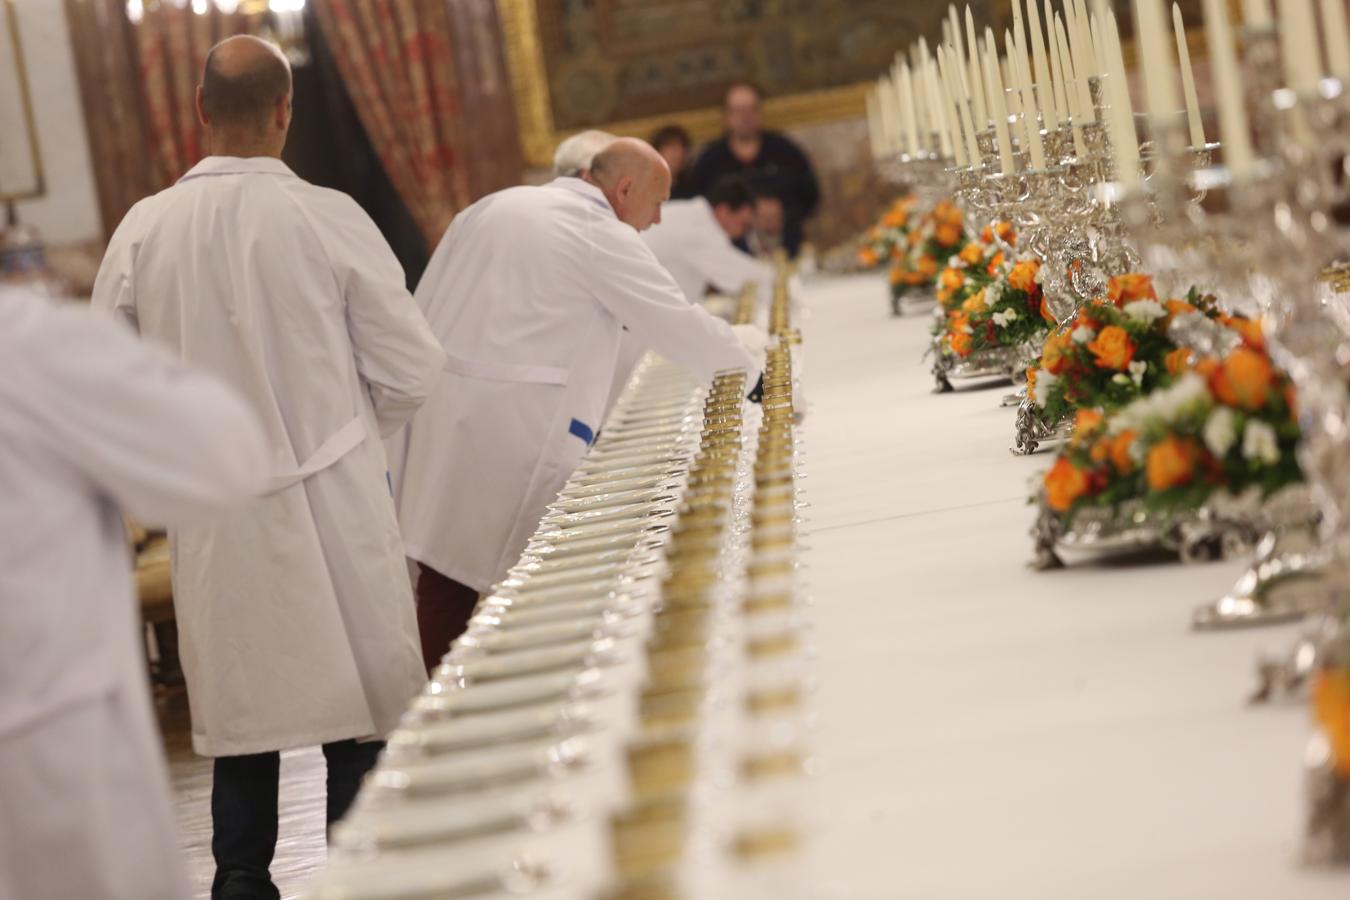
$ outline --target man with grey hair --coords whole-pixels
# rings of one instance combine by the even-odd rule
[[[450,357],[436,390],[390,451],[396,494],[408,555],[419,564],[418,613],[426,664],[433,667],[466,624],[478,596],[515,563],[545,511],[574,470],[601,427],[623,331],[704,380],[721,370],[747,369],[752,386],[758,377],[765,338],[754,328],[738,331],[688,300],[638,235],[660,219],[661,204],[669,197],[671,177],[664,159],[645,142],[622,137],[596,155],[583,178],[561,177],[546,185],[509,188],[484,198],[458,215],[435,251],[415,296]]]
[[[212,804],[215,898],[277,898],[269,869],[277,840],[279,750],[322,744],[327,764],[327,818],[331,824],[346,811],[388,732],[424,682],[412,597],[380,438],[397,430],[426,397],[441,372],[445,356],[404,286],[404,273],[375,225],[350,197],[300,180],[280,159],[291,117],[290,67],[277,47],[243,35],[219,43],[208,54],[196,104],[211,153],[173,186],[133,207],[114,234],[94,288],[94,306],[123,315],[138,331],[236,387],[263,424],[271,470],[265,495],[234,513],[172,531],[174,591],[196,752],[215,758]]]
[[[615,135],[599,130],[586,130],[561,141],[555,151],[553,171],[555,177],[583,177],[590,169],[593,158],[617,139]]]

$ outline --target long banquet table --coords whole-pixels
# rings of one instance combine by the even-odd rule
[[[1187,630],[1190,607],[1229,588],[1241,567],[1236,564],[1079,565],[1045,574],[1029,570],[1031,509],[1026,502],[1028,480],[1048,466],[1048,455],[1011,456],[1013,410],[999,408],[1000,388],[935,395],[923,356],[930,320],[924,315],[890,319],[882,276],[821,277],[803,291],[808,358],[804,500],[811,504],[805,556],[811,593],[818,718],[813,841],[810,870],[822,898],[916,898],[1075,898],[1208,898],[1277,900],[1350,897],[1350,874],[1309,870],[1299,865],[1303,809],[1300,764],[1309,718],[1305,703],[1246,706],[1258,653],[1283,653],[1295,632],[1291,627],[1198,635]]]

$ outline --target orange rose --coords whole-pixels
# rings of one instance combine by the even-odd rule
[[[1103,437],[1096,440],[1090,450],[1090,457],[1093,462],[1099,464],[1104,462],[1110,458],[1112,446],[1112,440],[1108,437]]]
[[[1100,368],[1124,371],[1133,359],[1136,347],[1126,331],[1118,326],[1107,326],[1100,331],[1095,339],[1085,346],[1094,355],[1096,365]]]
[[[1091,317],[1086,307],[1079,309],[1073,321],[1073,328],[1085,327],[1095,332],[1100,328],[1100,323]]]
[[[961,230],[958,225],[946,224],[939,224],[935,230],[934,237],[938,244],[944,247],[949,247],[959,243],[961,236]]]
[[[1023,260],[1014,264],[1008,275],[1008,282],[1014,288],[1028,294],[1033,293],[1037,286],[1035,279],[1040,267],[1040,262],[1033,260]]]
[[[1274,379],[1273,368],[1268,358],[1262,353],[1244,346],[1233,350],[1224,360],[1213,376],[1212,387],[1219,400],[1225,404],[1251,410],[1264,406]]]
[[[916,230],[909,232],[907,236],[907,241],[910,246],[914,246],[920,243],[924,237],[922,230],[916,228]]]
[[[1033,366],[1026,369],[1027,392],[1029,396],[1034,394],[1037,372],[1037,367]]]
[[[907,217],[906,213],[902,210],[892,210],[885,215],[882,220],[882,225],[888,228],[894,229],[903,227],[906,223]]]
[[[933,256],[924,255],[919,258],[916,268],[918,272],[926,278],[930,278],[937,274],[938,266],[937,260]]]
[[[1350,669],[1342,667],[1322,669],[1317,674],[1313,686],[1313,703],[1315,718],[1326,736],[1331,748],[1334,769],[1342,779],[1350,779]]]
[[[978,243],[971,243],[963,247],[959,255],[960,259],[971,265],[978,265],[983,259],[983,251]]]
[[[972,336],[964,332],[956,332],[949,335],[948,344],[951,350],[959,356],[964,357],[969,355],[972,350]]]
[[[1005,261],[1005,254],[1001,251],[997,251],[994,256],[986,267],[987,274],[995,275]]]
[[[1193,363],[1191,368],[1207,380],[1212,380],[1220,367],[1219,361],[1211,357],[1205,357]]]
[[[1146,463],[1146,475],[1150,490],[1161,491],[1186,484],[1192,480],[1200,454],[1199,447],[1192,440],[1179,438],[1174,435],[1169,435],[1149,450]]]
[[[1256,350],[1265,350],[1265,338],[1261,321],[1235,316],[1225,316],[1220,318],[1221,323],[1237,332],[1242,338],[1244,343],[1249,347]]]
[[[1137,273],[1132,273],[1112,277],[1108,284],[1108,298],[1119,307],[1136,300],[1151,299],[1157,299],[1151,276]]]
[[[858,253],[858,259],[860,264],[868,268],[875,267],[879,261],[878,255],[872,247],[862,247]]]
[[[891,266],[889,273],[889,280],[891,285],[894,286],[902,283],[905,279],[906,273],[898,266]]]
[[[940,282],[941,286],[950,291],[955,291],[960,289],[964,286],[965,278],[959,269],[947,268],[942,271]]]
[[[1164,360],[1166,370],[1169,374],[1176,375],[1186,372],[1191,360],[1192,352],[1189,348],[1179,347],[1167,353]]]
[[[939,304],[946,308],[949,305],[952,298],[952,293],[944,288],[938,288],[936,292],[936,298]]]
[[[1175,317],[1179,315],[1198,311],[1196,307],[1185,301],[1177,299],[1168,299],[1165,304],[1169,317]]]
[[[1119,434],[1111,441],[1110,456],[1113,464],[1119,473],[1123,475],[1128,474],[1134,469],[1134,461],[1130,453],[1132,447],[1138,435],[1134,430],[1126,429]]]
[[[985,244],[991,244],[994,239],[993,231],[991,226],[985,225],[980,232],[980,240]]]
[[[985,290],[982,289],[966,299],[962,305],[963,311],[969,314],[976,314],[986,310]]]
[[[963,217],[959,208],[949,200],[942,200],[935,206],[933,214],[935,220],[940,223],[960,227],[963,222]]]
[[[1016,241],[1016,237],[1012,222],[1006,221],[999,221],[995,226],[995,234],[1005,242],[1011,245],[1015,245]]]
[[[1076,413],[1071,440],[1072,444],[1077,445],[1092,435],[1104,422],[1104,416],[1100,411],[1089,408],[1079,408]]]
[[[1047,502],[1052,509],[1058,512],[1067,512],[1076,500],[1088,492],[1089,483],[1087,474],[1075,466],[1067,458],[1059,457],[1043,479]]]
[[[1068,351],[1072,344],[1072,339],[1068,334],[1056,332],[1047,337],[1043,349],[1041,359],[1041,367],[1053,374],[1059,374],[1067,364],[1069,360]]]

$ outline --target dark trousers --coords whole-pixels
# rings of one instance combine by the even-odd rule
[[[215,758],[211,805],[213,824],[212,851],[217,866],[211,892],[212,900],[279,900],[279,893],[269,874],[278,836],[279,752]],[[327,823],[329,827],[343,817],[355,798],[364,774],[372,768],[384,743],[343,740],[322,745],[327,765]]]
[[[454,640],[465,632],[478,600],[477,591],[419,563],[420,572],[416,590],[418,623],[424,662],[429,673],[438,665]]]

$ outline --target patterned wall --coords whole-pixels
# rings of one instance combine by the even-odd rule
[[[537,0],[536,6],[556,128],[563,130],[716,106],[729,82],[747,79],[758,84],[772,97],[868,81],[888,67],[895,52],[921,34],[938,36],[946,2],[889,0]],[[992,5],[988,0],[972,3],[978,21],[986,21]]]

